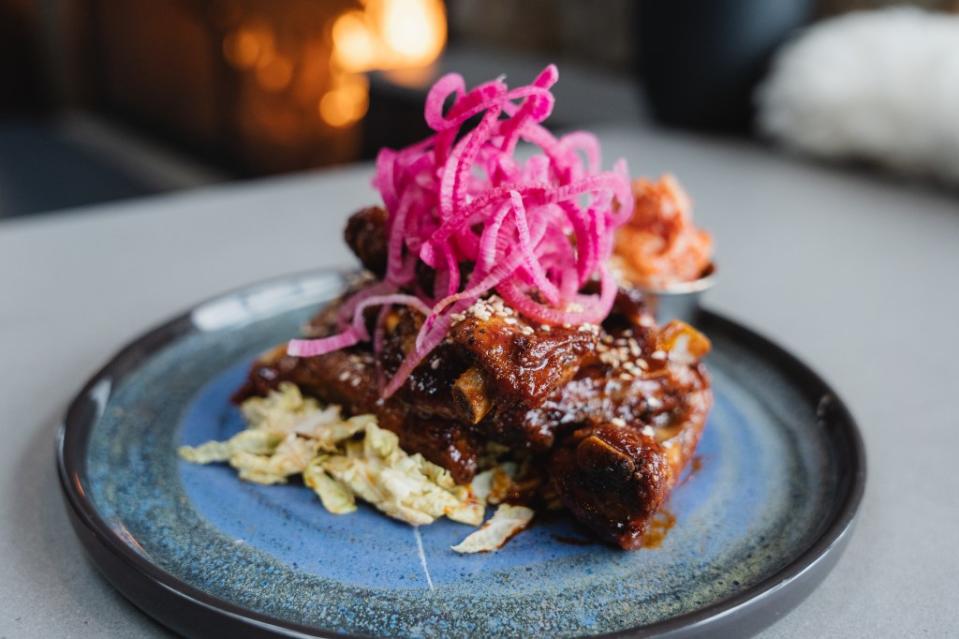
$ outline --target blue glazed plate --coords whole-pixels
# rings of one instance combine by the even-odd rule
[[[416,530],[365,507],[345,517],[327,514],[311,491],[299,483],[267,487],[240,482],[229,466],[195,466],[177,459],[177,446],[226,438],[244,427],[240,415],[227,401],[257,353],[293,335],[318,306],[343,290],[344,276],[327,272],[285,278],[219,297],[152,331],[127,347],[90,381],[70,407],[58,444],[60,478],[74,527],[99,569],[134,603],[180,633],[191,636],[398,636],[421,637],[630,635],[746,635],[770,623],[800,601],[825,576],[846,543],[864,485],[865,459],[856,426],[838,398],[815,374],[775,345],[726,319],[704,312],[698,324],[715,342],[709,362],[717,400],[698,451],[697,470],[683,479],[667,507],[677,521],[659,548],[626,552],[593,543],[565,517],[545,518],[494,554],[461,556],[448,549],[472,529],[446,520]]]

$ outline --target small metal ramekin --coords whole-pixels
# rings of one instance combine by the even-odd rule
[[[658,324],[662,324],[674,319],[691,324],[695,324],[700,308],[701,295],[714,286],[716,279],[716,267],[714,263],[710,263],[704,271],[701,277],[692,281],[675,283],[663,288],[649,288],[642,286],[636,286],[642,292],[650,310],[656,318]]]

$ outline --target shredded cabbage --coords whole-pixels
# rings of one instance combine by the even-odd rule
[[[448,471],[417,454],[410,455],[400,448],[398,436],[379,427],[374,415],[360,415],[343,420],[338,406],[321,407],[313,398],[304,398],[296,385],[284,383],[266,397],[248,399],[241,407],[249,427],[224,442],[208,442],[195,447],[185,446],[178,449],[181,458],[194,463],[228,462],[244,480],[264,484],[285,483],[290,476],[301,474],[305,484],[315,492],[325,508],[334,515],[356,511],[356,498],[360,498],[390,516],[413,525],[426,525],[442,517],[473,526],[482,525],[488,498],[496,499],[497,487],[502,491],[516,471],[514,463],[480,472],[471,486],[457,485]]]
[[[303,472],[304,483],[316,493],[327,510],[334,514],[345,514],[356,510],[355,496],[348,488],[328,475],[322,466],[327,456],[319,456],[313,460]]]
[[[503,545],[511,538],[526,528],[534,516],[534,511],[524,506],[515,506],[508,504],[500,504],[493,515],[482,527],[465,538],[460,544],[450,547],[456,552],[463,554],[495,551]]]
[[[178,450],[180,456],[186,460],[195,463],[203,464],[228,461],[235,455],[242,453],[248,453],[256,455],[270,455],[284,437],[280,434],[256,430],[245,430],[225,442],[211,441],[196,447],[183,446]]]

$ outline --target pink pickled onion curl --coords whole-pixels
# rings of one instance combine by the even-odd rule
[[[435,134],[402,150],[382,149],[377,158],[373,186],[379,191],[388,214],[387,233],[388,262],[384,281],[354,295],[341,307],[341,333],[320,339],[290,341],[288,353],[305,357],[320,355],[371,339],[363,311],[374,306],[382,307],[375,331],[374,350],[382,348],[382,321],[386,308],[405,304],[426,316],[414,347],[382,391],[386,398],[400,388],[411,373],[446,336],[455,315],[494,291],[517,312],[532,323],[560,325],[602,322],[611,309],[616,289],[606,265],[612,251],[614,230],[631,217],[633,203],[628,172],[621,159],[610,172],[602,172],[599,145],[594,135],[579,131],[556,137],[540,124],[551,114],[555,99],[549,89],[559,79],[556,67],[550,64],[531,84],[510,90],[501,78],[468,89],[459,74],[444,75],[431,89],[425,101],[424,118]],[[415,282],[418,261],[435,270],[432,290],[422,290]],[[513,155],[519,142],[525,142],[535,152]],[[464,263],[473,266],[466,280],[460,273]],[[596,294],[581,293],[589,283]]]

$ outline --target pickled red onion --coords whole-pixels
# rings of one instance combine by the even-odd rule
[[[600,147],[592,134],[577,131],[558,138],[541,125],[553,110],[554,98],[549,89],[559,79],[556,67],[550,64],[530,85],[509,89],[501,77],[468,90],[461,75],[446,74],[428,92],[423,117],[435,134],[402,150],[382,149],[377,158],[374,181],[388,213],[387,268],[384,282],[359,293],[343,305],[340,334],[316,340],[291,340],[287,352],[305,357],[326,353],[370,339],[363,311],[371,306],[407,305],[426,316],[413,348],[384,389],[385,398],[401,387],[410,373],[445,338],[455,315],[493,291],[529,321],[546,324],[598,323],[610,312],[616,287],[605,265],[612,252],[614,230],[631,217],[633,202],[625,162],[619,161],[610,172],[600,172]],[[434,269],[433,290],[426,291],[414,281],[418,261]],[[522,161],[513,155],[519,140],[541,151]],[[382,348],[382,309],[374,338],[374,349]],[[598,279],[600,294],[584,295],[579,290]],[[468,281],[462,282],[461,266],[473,266]],[[480,122],[467,131],[463,126],[476,116]]]

